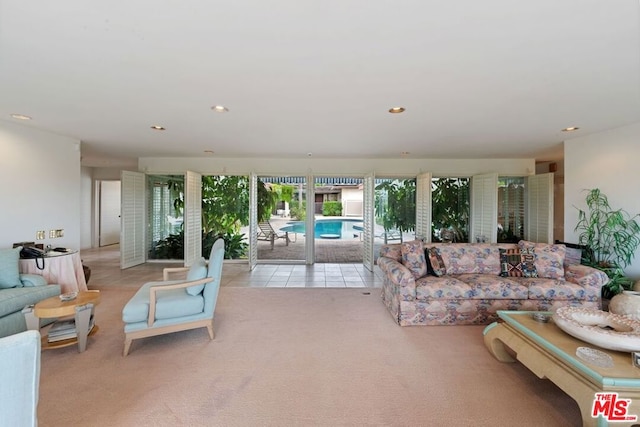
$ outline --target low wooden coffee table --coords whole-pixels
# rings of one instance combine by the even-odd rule
[[[488,349],[501,362],[514,362],[513,354],[525,366],[540,378],[547,378],[575,400],[579,406],[584,426],[605,426],[610,424],[601,416],[595,418],[591,416],[596,393],[618,393],[619,399],[632,399],[627,409],[627,414],[637,416],[639,421],[618,421],[609,423],[616,426],[630,426],[640,423],[640,368],[633,366],[630,353],[607,350],[574,338],[560,329],[551,320],[547,323],[538,322],[531,317],[532,312],[516,311],[498,311],[500,320],[484,328],[484,342]],[[613,367],[602,368],[583,361],[575,355],[578,347],[590,347],[604,352],[613,358]]]
[[[73,345],[77,343],[79,352],[85,352],[87,343],[87,337],[95,334],[98,330],[97,324],[89,331],[90,320],[94,313],[94,307],[100,303],[100,293],[97,289],[78,293],[75,299],[67,301],[63,301],[57,296],[46,299],[39,302],[32,307],[28,307],[23,310],[27,324],[28,329],[39,330],[40,323],[40,319],[45,318],[62,318],[74,316],[76,332],[77,337],[49,343],[47,335],[43,335],[41,345],[42,349],[48,349],[59,348]]]

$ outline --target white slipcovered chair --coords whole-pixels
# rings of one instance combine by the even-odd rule
[[[145,283],[124,307],[122,317],[125,324],[124,329],[125,334],[124,357],[128,354],[132,341],[136,339],[197,328],[206,327],[212,341],[214,337],[213,322],[214,314],[220,283],[224,254],[224,239],[219,239],[213,244],[208,263],[202,257],[190,267],[180,268],[165,268],[163,281]],[[170,276],[182,272],[187,272],[186,280],[169,280]]]
[[[39,391],[41,344],[41,337],[39,332],[34,330],[24,332],[0,338],[0,388],[1,397],[0,402],[0,426],[37,426],[37,410]]]

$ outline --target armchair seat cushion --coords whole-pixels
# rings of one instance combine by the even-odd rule
[[[202,313],[204,309],[204,298],[202,293],[195,295],[190,295],[183,289],[171,289],[157,292],[157,296],[156,313],[155,317],[157,320],[175,318],[193,315]],[[179,279],[175,281],[155,282],[151,282],[144,284],[124,307],[122,318],[125,323],[146,322],[149,314],[149,300],[150,294],[149,287],[156,285],[164,285],[182,283]]]

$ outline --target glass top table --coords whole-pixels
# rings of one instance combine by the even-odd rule
[[[520,311],[498,311],[499,321],[488,326],[483,330],[485,344],[493,356],[501,362],[520,362],[540,378],[547,378],[578,402],[584,426],[604,426],[609,425],[605,416],[593,417],[595,393],[617,393],[619,399],[630,399],[627,411],[630,419],[611,422],[617,426],[630,426],[637,423],[635,416],[640,416],[640,368],[635,367],[632,362],[631,354],[603,349],[575,338],[558,328],[552,319],[545,323],[533,319],[532,312]],[[587,362],[578,357],[576,351],[582,346],[606,353],[611,359],[612,367],[603,367]]]

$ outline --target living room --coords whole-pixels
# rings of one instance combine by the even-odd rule
[[[640,26],[637,1],[610,3],[568,1],[562,6],[549,1],[536,5],[512,6],[494,1],[483,13],[465,1],[464,26],[470,26],[463,46],[453,45],[454,52],[466,52],[455,61],[437,49],[426,63],[402,59],[402,69],[421,71],[410,80],[411,71],[389,80],[392,66],[381,67],[371,86],[358,64],[344,59],[356,51],[364,69],[376,43],[355,44],[353,33],[372,30],[357,9],[383,29],[389,12],[392,29],[410,28],[419,35],[424,22],[406,17],[415,5],[378,5],[338,6],[357,26],[347,26],[333,14],[308,7],[339,29],[334,33],[352,42],[336,68],[319,60],[327,53],[320,42],[332,32],[324,26],[310,37],[305,28],[314,15],[301,9],[272,19],[300,19],[278,42],[306,34],[313,60],[310,73],[294,83],[294,93],[307,85],[321,88],[305,96],[308,114],[302,126],[288,133],[255,120],[277,99],[290,118],[271,116],[268,123],[298,123],[292,94],[277,96],[286,84],[278,80],[242,119],[242,97],[234,98],[226,114],[210,111],[216,91],[232,99],[221,83],[205,90],[208,77],[193,92],[201,111],[182,120],[170,117],[179,106],[132,120],[97,111],[92,117],[71,118],[69,114],[92,109],[89,93],[110,110],[124,109],[137,90],[124,78],[108,80],[89,63],[90,49],[61,53],[83,35],[81,20],[114,43],[115,63],[132,62],[156,32],[131,26],[124,9],[92,13],[78,4],[57,11],[45,5],[32,15],[17,5],[3,5],[2,31],[16,41],[38,16],[36,41],[18,46],[2,35],[3,65],[0,82],[0,178],[4,180],[1,247],[35,239],[38,230],[64,229],[64,235],[42,243],[84,250],[95,247],[95,181],[119,180],[122,169],[150,174],[183,174],[189,170],[206,174],[304,176],[376,176],[413,177],[428,171],[435,176],[470,176],[487,173],[509,176],[532,176],[539,166],[553,161],[563,167],[563,192],[562,241],[576,242],[577,209],[584,206],[584,189],[600,188],[615,207],[640,213],[640,190],[632,186],[640,176],[636,163],[640,156]],[[40,415],[41,425],[77,425],[78,394],[87,415],[96,417],[85,425],[300,425],[418,425],[420,419],[452,420],[459,425],[580,425],[577,409],[561,390],[516,365],[505,368],[486,352],[479,327],[429,327],[399,328],[387,314],[375,289],[361,308],[362,289],[335,305],[335,291],[296,302],[310,309],[309,318],[328,324],[304,324],[305,312],[289,307],[265,289],[248,305],[241,300],[251,289],[221,296],[215,340],[209,342],[202,330],[136,344],[128,358],[122,358],[122,306],[141,283],[131,283],[103,298],[98,312],[101,330],[82,355],[72,349],[43,352],[41,405],[56,416]],[[331,119],[331,127],[344,126],[344,112],[328,116],[331,103],[354,106],[365,92],[387,85],[366,103],[375,113],[355,126],[338,137],[320,124]],[[421,43],[404,52],[404,36],[378,48],[383,59],[412,56],[441,37],[427,31]],[[274,44],[271,57],[254,53],[240,58],[267,75],[275,71],[268,62],[286,55]],[[472,18],[477,15],[499,29],[510,13],[518,18],[506,26],[519,38],[507,46],[497,41],[512,40],[506,29],[494,37]],[[249,22],[272,35],[273,28],[262,19],[275,14],[254,3]],[[68,68],[58,71],[55,53],[30,48],[54,39]],[[554,54],[526,64],[530,74],[508,65],[548,49]],[[232,128],[253,128],[254,145],[242,147]],[[190,122],[214,122],[211,132],[186,137]],[[291,313],[290,341],[282,337],[277,313]],[[271,340],[252,347],[243,321]],[[141,96],[143,103],[158,104],[180,94]],[[512,84],[480,90],[491,74]],[[280,382],[267,372],[270,365],[286,371],[288,362],[291,372]],[[133,39],[141,50],[118,56],[118,47]],[[640,279],[640,260],[637,256],[625,272],[634,279]],[[260,93],[247,77],[231,88]],[[179,369],[182,379],[158,375],[187,363],[193,370]],[[364,338],[402,348],[398,355],[375,346]],[[73,98],[74,79],[84,80],[83,68],[91,78]],[[189,80],[187,68],[167,71],[177,81]],[[560,47],[573,47],[578,58],[563,61]],[[420,12],[430,26],[439,27],[431,8]],[[113,140],[101,140],[103,128],[121,129]],[[476,33],[486,36],[486,59],[481,58],[484,46],[472,43]],[[209,75],[215,64],[200,68],[191,62],[195,74]],[[500,51],[512,53],[509,64],[497,63]],[[380,314],[376,335],[365,325],[375,321],[372,313]],[[30,80],[31,75],[52,75],[47,84]],[[87,374],[65,382],[77,365]],[[440,371],[448,363],[461,375],[447,376]],[[433,62],[444,64],[437,77],[428,73]],[[533,15],[531,33],[516,31]],[[303,62],[308,50],[298,47],[292,55]],[[397,102],[407,107],[403,114],[388,113]],[[158,120],[168,123],[164,132],[149,129]],[[415,409],[430,399],[441,405],[442,412],[430,403],[424,411]],[[202,380],[202,364],[218,376]],[[456,81],[473,80],[473,87],[456,88]],[[117,92],[120,102],[101,97],[111,90]],[[146,10],[136,10],[131,17],[143,22]],[[348,78],[336,78],[336,69],[352,71]],[[10,117],[17,113],[34,116],[28,122]],[[222,17],[208,9],[206,16],[218,23]],[[424,393],[402,403],[407,391]],[[250,387],[253,376],[260,376],[260,388]],[[196,19],[200,31],[210,27],[205,20]],[[405,105],[404,99],[416,91],[421,95]],[[418,375],[402,377],[402,365]],[[599,58],[592,70],[584,57]],[[92,30],[89,39],[106,48]],[[62,15],[77,16],[66,27]],[[89,369],[100,364],[99,375],[93,377]],[[165,87],[162,77],[155,81],[154,89]],[[171,45],[166,26],[161,40]],[[241,28],[231,33],[246,42]],[[350,314],[349,302],[363,311]],[[561,132],[569,126],[581,127],[576,132]],[[168,23],[187,25],[167,15]],[[469,411],[455,415],[463,402]],[[547,74],[555,63],[562,72]],[[531,418],[512,417],[518,410]],[[456,93],[473,90],[469,98]],[[167,57],[155,69],[173,61]],[[362,379],[351,384],[343,378]]]

